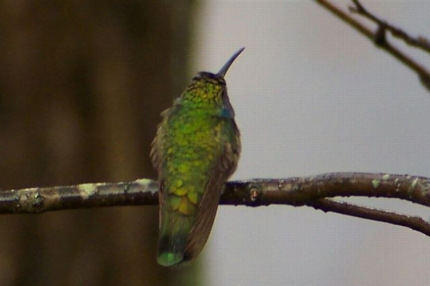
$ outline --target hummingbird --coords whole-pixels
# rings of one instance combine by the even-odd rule
[[[159,229],[157,261],[160,265],[167,266],[177,265],[189,261],[198,256],[208,239],[216,214],[224,184],[236,169],[241,149],[240,133],[234,119],[235,113],[228,97],[225,76],[230,66],[245,48],[241,48],[232,56],[216,74],[205,72],[199,72],[191,81],[179,98],[175,100],[172,107],[162,112],[162,121],[159,125],[153,142],[150,156],[153,164],[158,173],[159,193]]]

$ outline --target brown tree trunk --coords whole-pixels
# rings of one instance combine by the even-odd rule
[[[0,188],[5,189],[40,186],[62,185],[101,181],[125,181],[143,177],[155,177],[149,158],[150,144],[160,119],[159,114],[179,94],[178,83],[187,82],[185,69],[178,73],[177,67],[185,67],[189,40],[191,1],[109,1],[95,0],[25,1],[0,1]],[[156,265],[155,259],[157,222],[157,207],[130,207],[59,212],[41,215],[0,216],[0,285],[167,285],[170,271]]]

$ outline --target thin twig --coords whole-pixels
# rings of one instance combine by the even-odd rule
[[[379,27],[376,33],[373,32],[368,28],[334,5],[328,1],[322,0],[314,0],[319,4],[327,9],[346,23],[368,38],[373,42],[380,48],[386,51],[415,72],[418,76],[421,82],[428,91],[430,91],[430,73],[423,66],[391,44],[385,37],[385,32],[388,28],[387,26],[381,25],[378,22]],[[426,40],[422,41],[426,43]]]
[[[374,22],[379,26],[384,28],[386,30],[390,31],[393,36],[402,40],[409,45],[423,50],[424,51],[430,53],[430,45],[429,41],[425,38],[421,36],[417,38],[411,36],[399,28],[395,27],[386,21],[383,20],[367,10],[358,0],[352,0],[356,7],[350,6],[349,9],[351,12],[356,13]]]
[[[397,225],[407,227],[411,229],[422,233],[430,237],[430,223],[429,223],[420,217],[414,217],[376,209],[371,209],[366,207],[360,206],[355,205],[344,202],[337,202],[332,200],[326,199],[322,199],[311,203],[308,205],[325,212],[333,212],[350,216],[352,216],[370,220],[378,221]]]

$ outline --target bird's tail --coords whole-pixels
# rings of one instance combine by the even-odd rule
[[[171,266],[179,264],[187,260],[186,253],[188,239],[191,229],[192,217],[180,215],[177,211],[172,213],[167,213],[161,214],[160,221],[160,225],[158,245],[158,252],[157,259],[158,263],[164,266]]]
[[[187,236],[182,234],[178,234],[172,235],[167,234],[163,235],[159,238],[158,245],[158,253],[157,260],[160,265],[167,266],[171,266],[179,264],[185,260],[185,251]]]

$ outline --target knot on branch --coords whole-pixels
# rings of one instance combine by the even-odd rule
[[[383,47],[387,45],[386,33],[386,29],[384,26],[380,25],[379,25],[378,29],[375,34],[374,37],[374,41],[375,45],[379,47]]]

